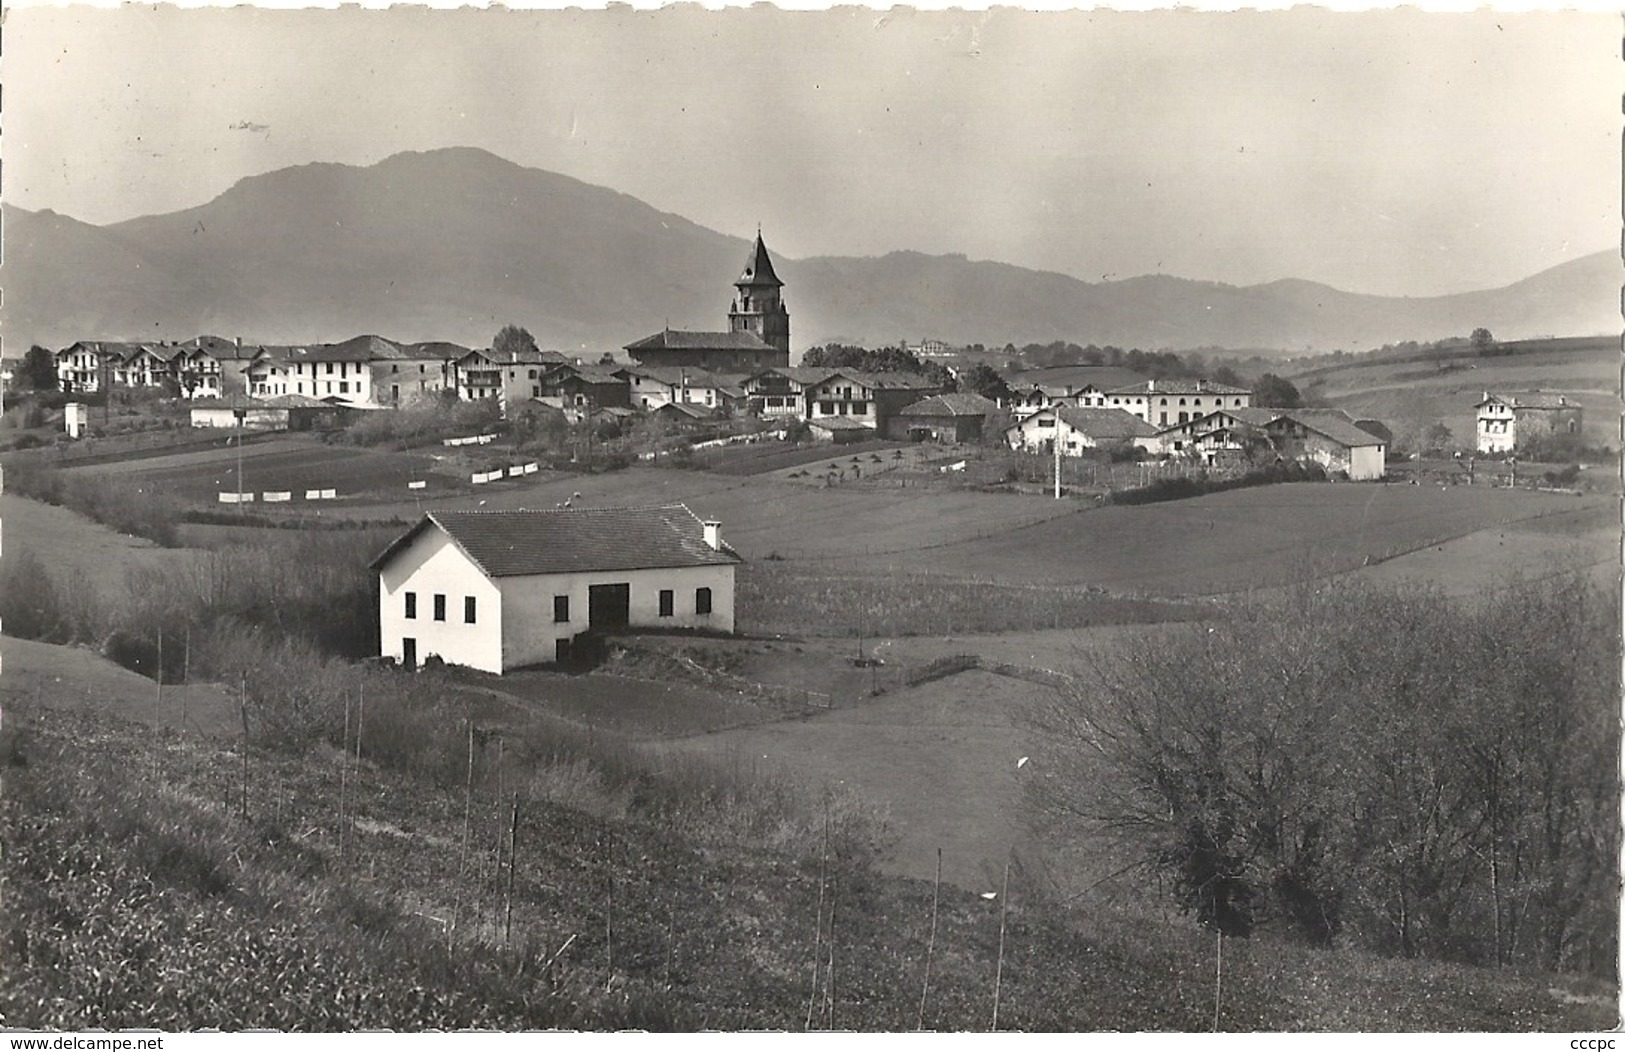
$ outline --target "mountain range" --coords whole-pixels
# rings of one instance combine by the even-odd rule
[[[396,155],[367,167],[315,163],[245,178],[213,200],[193,208],[98,226],[58,214],[5,206],[0,327],[9,354],[35,342],[57,348],[78,339],[161,339],[211,333],[265,342],[337,341],[360,333],[484,345],[507,322],[525,326],[545,348],[610,351],[661,329],[722,329],[748,244],[619,193],[465,147]],[[1365,296],[1298,279],[1244,287],[1158,275],[1098,283],[1002,263],[904,251],[877,257],[774,258],[791,313],[793,349],[834,341],[879,345],[930,338],[997,346],[1058,341],[1150,349],[1226,348],[1299,354],[1461,335],[1483,325],[1502,338],[1613,332],[1620,327],[1621,260],[1613,251],[1578,258],[1503,288],[1423,298]]]

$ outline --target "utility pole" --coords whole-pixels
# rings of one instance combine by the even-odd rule
[[[1057,412],[1057,421],[1056,434],[1053,441],[1054,455],[1054,499],[1060,500],[1062,496],[1061,469],[1061,456],[1060,421],[1059,416]]]

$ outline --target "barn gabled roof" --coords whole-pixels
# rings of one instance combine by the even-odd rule
[[[997,403],[972,392],[957,392],[931,396],[902,408],[897,412],[897,416],[920,417],[984,417],[999,410]]]
[[[491,578],[545,574],[729,565],[743,561],[728,545],[713,550],[705,541],[702,521],[683,504],[644,507],[431,512],[394,542],[369,565],[377,572],[428,529],[437,528],[444,532],[485,575]]]

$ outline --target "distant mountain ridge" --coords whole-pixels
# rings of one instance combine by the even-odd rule
[[[437,339],[482,345],[508,321],[526,326],[544,346],[596,352],[618,348],[664,328],[721,329],[748,244],[611,190],[509,162],[478,149],[452,148],[396,155],[367,167],[315,163],[245,178],[206,205],[102,226],[5,205],[0,330],[7,342],[59,347],[81,338],[181,339],[207,331],[268,342],[336,341],[369,331],[411,341]],[[901,251],[878,257],[775,258],[790,310],[793,352],[834,340],[875,345],[933,337],[956,343],[1072,342],[1150,349],[1224,346],[1298,353],[1461,335],[1482,324],[1503,337],[1617,332],[1622,268],[1617,253],[1603,252],[1571,261],[1501,289],[1426,298],[1371,297],[1294,279],[1247,287],[1153,275],[1099,284],[1002,263]]]

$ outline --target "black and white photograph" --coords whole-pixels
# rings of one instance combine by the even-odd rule
[[[1532,1034],[1609,1041],[1620,1026],[1623,21],[1610,10],[1041,9],[48,5],[22,2],[0,22],[0,1025],[16,1049],[96,1032],[138,1052],[253,1032],[437,1034],[436,1045],[540,1031],[1181,1035]]]

